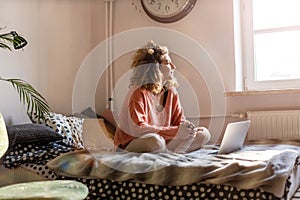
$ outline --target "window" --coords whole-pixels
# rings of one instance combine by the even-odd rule
[[[300,11],[299,13],[300,4],[300,0],[242,0],[242,14],[243,52],[243,65],[246,67],[245,72],[245,86],[247,90],[268,89],[300,88]]]

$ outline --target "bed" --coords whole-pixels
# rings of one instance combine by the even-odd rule
[[[8,150],[2,164],[6,170],[12,172],[16,170],[26,171],[35,174],[44,179],[53,180],[75,180],[83,183],[89,187],[89,194],[87,199],[217,199],[291,199],[299,186],[300,175],[299,160],[300,148],[297,141],[270,140],[261,141],[244,146],[242,150],[226,155],[216,155],[210,154],[210,149],[206,148],[187,154],[164,153],[152,154],[148,153],[140,154],[135,153],[115,152],[106,147],[86,148],[84,144],[82,132],[83,117],[67,116],[53,113],[43,124],[61,136],[50,140],[54,136],[41,137],[41,133],[18,141],[18,136],[14,135],[13,147]],[[27,130],[20,130],[15,132],[38,132],[32,129]],[[22,181],[30,181],[28,178]]]

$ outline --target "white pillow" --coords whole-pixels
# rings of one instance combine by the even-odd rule
[[[78,149],[83,149],[84,145],[82,136],[83,124],[84,119],[82,118],[75,117],[71,116],[69,117],[62,114],[58,114],[56,113],[50,112],[48,116],[47,115],[45,121],[37,119],[37,115],[32,115],[31,120],[35,123],[39,123],[44,124],[49,127],[51,128],[59,134],[63,136],[63,140],[62,141],[68,145],[72,146]]]
[[[100,149],[106,149],[113,150],[114,146],[114,142],[109,131],[106,128],[104,121],[104,119],[100,118],[101,119],[89,118],[85,118],[84,122],[83,123],[83,139],[86,150],[87,149],[91,151],[96,150],[96,151]]]
[[[9,144],[8,136],[5,123],[4,119],[1,113],[0,114],[0,158],[5,154],[8,148]]]

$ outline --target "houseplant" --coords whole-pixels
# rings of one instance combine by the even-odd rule
[[[15,79],[7,79],[0,76],[0,81],[6,81],[11,83],[12,85],[17,91],[19,95],[20,99],[20,101],[26,105],[27,111],[27,112],[29,116],[35,114],[37,115],[39,119],[45,119],[45,116],[50,112],[50,108],[46,100],[45,99],[32,85],[25,81],[21,79],[13,78]],[[27,44],[27,41],[22,37],[18,35],[16,31],[10,31],[12,32],[4,33],[0,34],[0,48],[2,49],[11,51],[21,49]],[[4,30],[0,27],[0,31]]]

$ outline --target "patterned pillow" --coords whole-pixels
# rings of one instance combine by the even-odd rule
[[[12,148],[18,144],[31,143],[35,143],[46,144],[50,142],[62,140],[63,139],[62,135],[59,134],[49,127],[48,127],[43,124],[25,123],[27,124],[22,124],[10,125],[6,126],[9,140],[9,147]]]
[[[59,134],[63,136],[63,140],[62,141],[68,145],[70,145],[78,149],[83,149],[84,147],[82,136],[82,131],[83,123],[84,119],[72,116],[69,117],[62,114],[58,114],[56,113],[50,112],[48,116],[47,115],[45,121],[41,120],[36,116],[38,115],[33,115],[31,116],[31,120],[35,123],[40,123],[50,127],[51,128]]]

